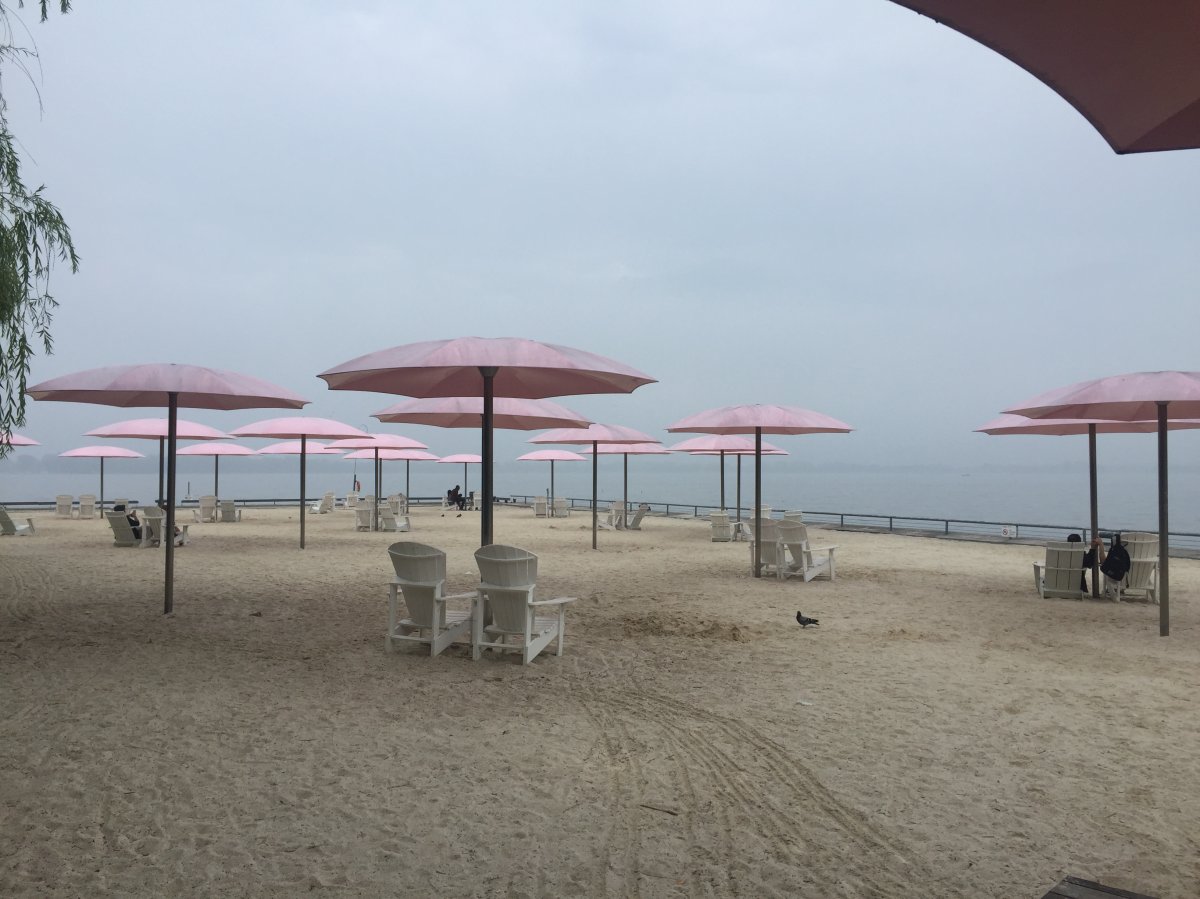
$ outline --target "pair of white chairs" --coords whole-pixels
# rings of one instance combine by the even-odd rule
[[[1121,534],[1120,540],[1130,558],[1130,568],[1123,578],[1116,580],[1104,575],[1104,594],[1119,602],[1124,598],[1143,598],[1151,602],[1157,602],[1158,535],[1144,532],[1126,532]],[[1088,547],[1083,542],[1047,542],[1044,564],[1033,563],[1035,585],[1041,598],[1055,597],[1081,599],[1088,595],[1082,584],[1083,562]]]
[[[136,535],[125,511],[106,511],[105,516],[113,532],[115,547],[153,547],[161,545],[162,537],[165,527],[165,513],[157,507],[149,507],[142,510],[140,529],[140,535]],[[175,537],[175,546],[181,546],[189,544],[188,523],[180,523],[177,517],[176,524],[180,531]]]
[[[34,521],[30,518],[25,518],[26,524],[18,524],[13,520],[4,506],[0,506],[0,536],[24,536],[33,535],[35,532]]]
[[[480,658],[484,650],[520,653],[523,664],[528,664],[553,641],[556,645],[556,655],[562,655],[565,632],[565,607],[574,597],[536,600],[537,556],[517,547],[495,544],[479,548],[475,554],[481,582],[473,592],[445,596],[446,562],[445,552],[416,542],[397,542],[388,548],[396,575],[389,586],[389,605],[386,649],[392,652],[397,641],[406,641],[429,645],[431,655],[437,655],[454,642],[469,639],[474,661]],[[399,617],[399,597],[402,593],[409,617]],[[469,601],[470,609],[449,608],[451,601],[459,605]],[[557,612],[553,617],[537,615],[538,611]]]
[[[793,520],[776,520],[763,518],[756,522],[761,532],[762,546],[759,558],[763,575],[773,574],[780,580],[795,576],[807,583],[821,576],[832,581],[836,578],[835,555],[837,545],[815,547],[810,544],[806,524]],[[755,522],[749,522],[751,571],[755,563],[755,544],[753,540]]]
[[[380,504],[379,509],[379,530],[391,532],[406,532],[411,530],[411,520],[407,514],[397,515],[390,505]],[[355,509],[355,530],[370,531],[374,528],[374,520],[375,510],[373,506],[361,505]]]

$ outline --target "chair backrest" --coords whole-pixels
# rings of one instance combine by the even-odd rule
[[[1146,587],[1154,576],[1159,554],[1159,542],[1157,534],[1144,532],[1122,532],[1120,541],[1125,547],[1130,559],[1130,568],[1122,583],[1124,588],[1138,590]]]
[[[219,501],[220,517],[221,522],[237,522],[237,511],[234,501],[231,500]]]
[[[16,527],[4,506],[0,506],[0,534],[7,535],[16,535]]]
[[[779,522],[773,519],[765,518],[761,518],[756,521],[752,520],[747,522],[747,526],[752,537],[756,532],[756,524],[760,525],[762,538],[764,543],[773,543],[778,541],[779,537]]]
[[[200,517],[206,521],[215,517],[217,503],[217,499],[215,495],[201,495],[198,501],[200,513]]]
[[[645,504],[641,504],[638,508],[633,518],[628,526],[632,529],[639,529],[642,521],[649,510],[649,506]]]
[[[784,520],[803,522],[803,516],[801,510],[789,510],[784,512]]]
[[[115,512],[109,511],[104,514],[114,534],[114,544],[124,546],[132,546],[138,542],[134,534],[131,526],[124,511]]]
[[[569,514],[570,510],[568,497],[555,497],[553,501],[553,509],[556,516]]]
[[[391,505],[381,505],[379,511],[380,523],[382,530],[397,530],[397,519],[395,514]]]
[[[124,498],[119,498],[112,501],[114,508],[121,506],[127,509],[130,507],[130,503],[128,499]]]
[[[149,541],[161,541],[164,529],[165,513],[162,509],[155,507],[144,507],[142,511],[142,525],[144,538]]]
[[[413,541],[400,541],[389,545],[388,552],[397,578],[407,583],[432,585],[444,582],[446,575],[446,557],[445,552],[434,547]]]
[[[95,517],[95,505],[96,499],[95,495],[86,494],[79,497],[79,519],[90,519]]]
[[[794,557],[797,550],[807,549],[808,542],[807,527],[801,522],[788,519],[773,522],[779,540],[790,547],[797,547],[793,552]]]
[[[370,529],[373,525],[373,508],[368,505],[361,505],[355,508],[355,527],[358,529]]]
[[[56,517],[61,518],[71,518],[73,513],[73,495],[56,495]]]
[[[1044,590],[1059,592],[1081,592],[1081,577],[1086,546],[1081,542],[1055,542],[1046,543],[1046,559],[1043,575]]]
[[[396,502],[395,511],[397,515],[408,513],[408,496],[404,493],[398,493],[396,496]]]
[[[480,548],[474,553],[483,583],[499,587],[524,587],[536,584],[538,561],[537,556],[526,550],[511,546],[498,544],[492,544]]]
[[[345,508],[352,509],[357,506],[359,498],[359,493],[352,491],[346,495],[345,504]]]
[[[547,501],[543,498],[535,498],[533,502],[533,510],[536,517],[545,517],[547,514]]]

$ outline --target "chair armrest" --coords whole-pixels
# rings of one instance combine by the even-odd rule
[[[456,594],[444,595],[438,598],[439,601],[455,599],[453,600],[466,599],[473,599],[479,594],[475,591]]]
[[[534,606],[559,605],[574,601],[578,598],[576,597],[561,597],[555,599],[531,602],[529,605]]]

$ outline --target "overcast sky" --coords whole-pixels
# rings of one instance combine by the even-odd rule
[[[77,0],[74,11],[41,24],[23,12],[41,57],[35,88],[8,69],[4,84],[12,127],[27,153],[26,182],[43,183],[68,220],[83,262],[79,274],[56,273],[55,355],[37,359],[31,382],[98,365],[173,360],[263,376],[313,399],[304,412],[388,431],[367,416],[398,398],[328,390],[316,373],[376,348],[458,336],[525,336],[587,349],[638,367],[660,381],[629,396],[562,399],[587,417],[663,434],[669,421],[721,404],[768,401],[809,407],[855,425],[851,436],[782,439],[798,458],[814,464],[982,464],[1079,458],[1074,441],[987,438],[970,432],[1008,405],[1065,383],[1129,371],[1196,368],[1200,151],[1118,157],[1080,115],[1032,76],[967,38],[885,0],[778,2],[325,2],[183,3]],[[31,401],[26,432],[54,452],[87,442],[83,430],[150,411]],[[478,450],[473,433],[405,429],[440,453]],[[187,418],[230,429],[277,412],[184,412]],[[1153,465],[1153,440],[1111,441],[1128,459]],[[1200,445],[1194,433],[1172,438],[1185,455]]]

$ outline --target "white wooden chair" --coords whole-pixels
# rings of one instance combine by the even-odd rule
[[[606,530],[625,529],[625,515],[624,502],[621,500],[616,500],[611,503],[605,519],[598,521],[599,527]]]
[[[553,500],[553,506],[552,511],[553,517],[560,518],[570,517],[571,509],[568,497],[555,497]]]
[[[81,519],[91,519],[95,518],[96,512],[96,499],[95,495],[86,494],[80,496],[79,501],[78,517]]]
[[[397,516],[402,515],[407,515],[409,512],[409,499],[405,493],[397,493],[393,511]]]
[[[565,631],[565,605],[576,598],[568,597],[539,601],[534,599],[537,574],[537,556],[523,549],[505,545],[494,544],[478,548],[475,555],[481,578],[476,595],[471,657],[477,661],[485,648],[501,652],[521,652],[523,664],[528,664],[552,641],[556,641],[556,655],[562,654]],[[558,612],[554,617],[537,617],[537,611],[544,610]],[[486,622],[490,613],[491,623]]]
[[[1130,567],[1125,577],[1119,581],[1115,581],[1105,576],[1105,592],[1119,602],[1124,598],[1142,598],[1154,603],[1158,602],[1156,588],[1159,547],[1158,535],[1154,533],[1138,532],[1123,532],[1120,537],[1120,541],[1128,553],[1130,560]]]
[[[532,506],[535,517],[548,517],[548,504],[546,498],[538,497],[533,500],[533,506]]]
[[[234,501],[231,500],[219,501],[220,522],[241,522],[243,509],[237,507]]]
[[[317,514],[326,514],[332,512],[334,507],[334,493],[328,492],[323,495],[322,499],[310,507],[310,512]]]
[[[1046,544],[1044,564],[1033,563],[1035,586],[1041,598],[1058,597],[1083,599],[1086,593],[1081,587],[1081,578],[1086,547],[1082,542],[1051,541]]]
[[[733,540],[733,527],[730,521],[728,513],[724,510],[710,512],[711,534],[711,542],[729,542]]]
[[[477,491],[470,491],[467,497],[467,501],[463,511],[479,511],[479,502],[477,498]]]
[[[471,592],[448,596],[443,593],[446,575],[445,553],[433,547],[414,542],[405,541],[392,544],[388,549],[395,573],[389,587],[388,627],[385,643],[387,651],[394,651],[396,640],[429,644],[431,657],[439,654],[448,646],[459,639],[471,639],[475,593]],[[452,600],[472,600],[471,610],[449,609],[448,602]],[[398,593],[402,594],[408,611],[408,618],[399,619]]]
[[[55,513],[57,518],[64,518],[69,519],[73,517],[73,495],[56,495],[56,506]]]
[[[628,529],[637,530],[641,530],[641,524],[644,518],[650,509],[649,505],[644,503],[640,504],[633,517],[627,525]]]
[[[165,511],[156,506],[142,508],[141,540],[139,545],[144,548],[160,546],[165,528]],[[175,546],[182,546],[190,544],[190,537],[188,531],[190,524],[179,521],[178,509],[176,513],[175,527],[179,529],[179,534],[175,535]]]
[[[131,505],[128,499],[120,498],[113,500],[110,508],[115,509],[119,506],[125,509],[131,508]],[[83,498],[81,495],[81,503]]]
[[[0,535],[5,536],[23,536],[34,535],[35,529],[33,519],[29,518],[24,519],[27,523],[22,525],[16,524],[10,516],[5,507],[0,506]]]
[[[124,511],[109,511],[104,514],[114,534],[114,546],[121,547],[135,547],[140,545],[140,537],[135,535]]]
[[[835,553],[837,545],[814,547],[810,544],[806,525],[799,521],[785,519],[775,522],[780,544],[786,548],[790,558],[782,572],[783,577],[801,577],[804,582],[809,582],[818,577],[826,577],[831,581],[835,579]]]
[[[197,510],[195,510],[195,520],[199,522],[215,522],[217,519],[217,499],[215,495],[203,495],[199,497],[199,505]]]
[[[406,532],[410,530],[411,524],[408,515],[396,515],[390,505],[380,506],[379,515],[380,531],[399,532]]]
[[[370,505],[362,504],[355,509],[355,529],[359,531],[370,531],[373,527],[373,522],[374,510]]]
[[[778,522],[772,519],[760,519],[762,547],[760,557],[761,573],[774,575],[780,580],[784,579],[787,566],[786,546],[779,539]],[[755,558],[755,522],[747,522],[750,536],[749,541],[751,572],[753,573]]]
[[[801,510],[788,510],[783,513],[783,519],[792,521],[803,522],[803,515]]]
[[[354,509],[358,506],[359,492],[352,491],[347,494],[345,498],[344,505],[345,509]]]

